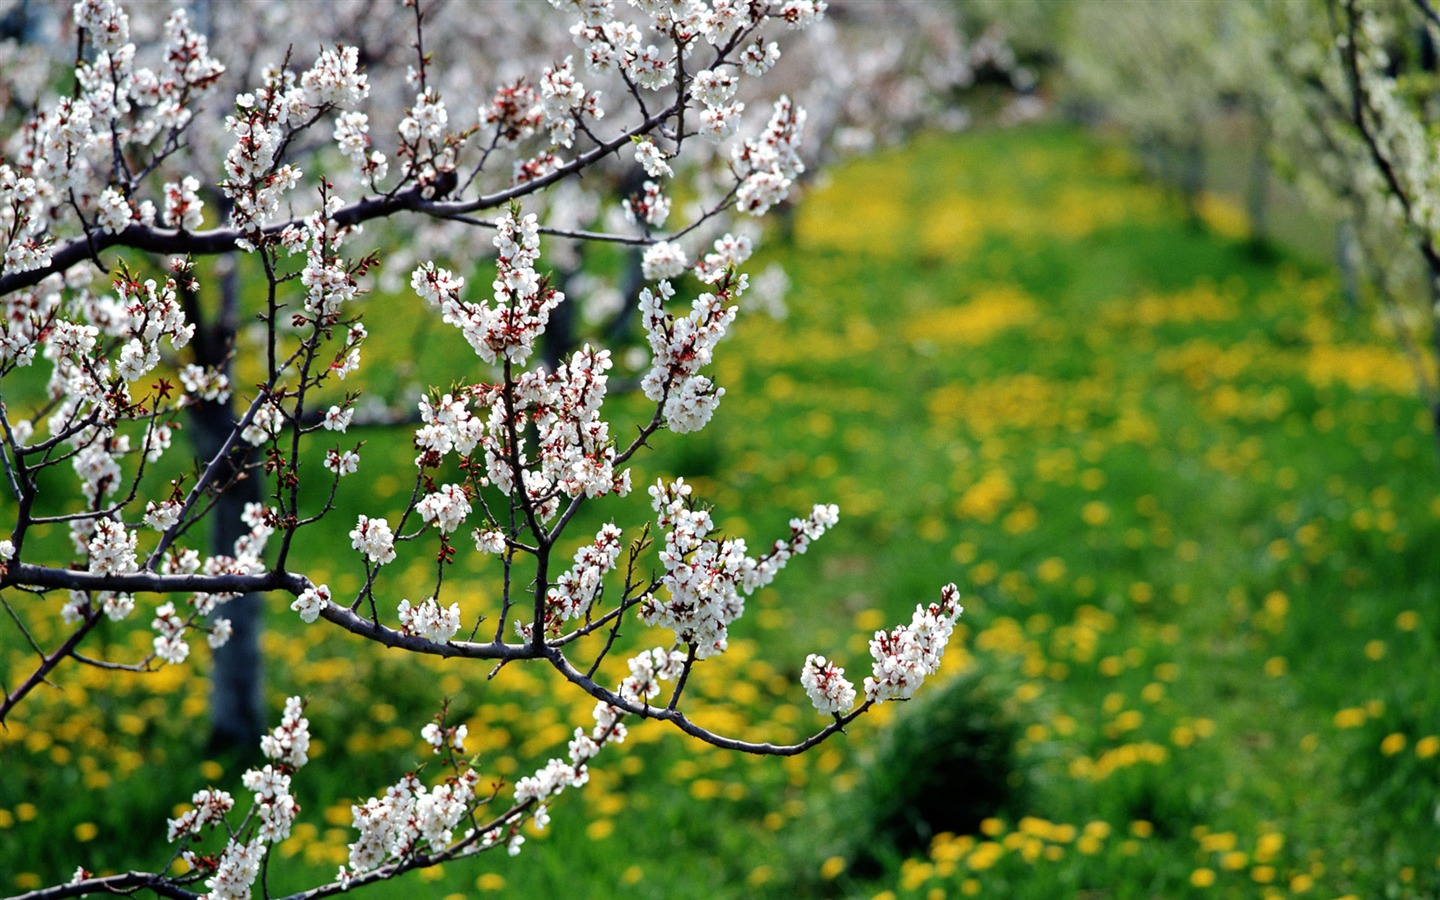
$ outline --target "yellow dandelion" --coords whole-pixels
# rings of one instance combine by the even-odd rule
[[[590,822],[586,829],[587,836],[592,840],[599,841],[609,837],[614,832],[614,825],[613,820],[601,818]]]
[[[902,863],[901,869],[900,886],[907,891],[915,891],[934,876],[934,868],[932,864],[916,859],[909,859]]]
[[[1349,707],[1336,712],[1333,719],[1335,727],[1343,729],[1358,728],[1366,722],[1366,713],[1364,709],[1359,707]]]
[[[1106,523],[1110,517],[1110,508],[1104,503],[1098,500],[1088,502],[1082,507],[1081,514],[1082,521],[1093,527],[1097,527]]]
[[[504,890],[506,886],[506,880],[503,875],[496,873],[485,873],[477,877],[475,884],[478,889],[487,892],[496,892]]]
[[[1274,859],[1284,845],[1285,839],[1282,834],[1275,832],[1267,832],[1260,835],[1256,844],[1255,856],[1257,861],[1266,862]]]
[[[1245,868],[1249,861],[1249,856],[1244,851],[1234,850],[1223,854],[1220,858],[1220,866],[1225,869],[1231,871],[1237,871]]]

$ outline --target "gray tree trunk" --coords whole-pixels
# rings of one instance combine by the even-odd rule
[[[1341,282],[1342,295],[1350,312],[1354,312],[1359,308],[1360,292],[1359,273],[1360,263],[1360,251],[1353,221],[1348,218],[1342,218],[1336,223],[1335,236],[1335,259]]]
[[[254,749],[264,729],[263,674],[260,643],[263,595],[249,593],[223,604],[214,615],[231,620],[231,640],[214,652],[211,695],[211,730],[209,745],[212,749]],[[261,501],[261,482],[245,469],[254,461],[254,451],[247,443],[231,449],[227,463],[221,469],[215,485],[223,490],[209,516],[209,552],[214,555],[233,556],[235,540],[250,531],[242,519],[246,503]],[[200,316],[199,298],[187,297],[191,320],[198,324],[194,344],[198,364],[229,372],[229,357],[234,344],[239,312],[238,279],[233,259],[222,258],[216,269],[220,307],[209,317]],[[199,458],[204,466],[220,453],[239,416],[228,399],[225,403],[205,401],[191,408],[189,429]]]
[[[263,594],[245,594],[221,605],[213,615],[231,620],[232,634],[228,642],[214,651],[211,692],[211,727],[210,744],[211,748],[254,748],[264,728],[263,671],[260,647]],[[210,516],[209,550],[216,555],[233,555],[235,540],[250,532],[242,517],[246,503],[260,501],[259,481],[247,476],[232,484],[219,498]],[[209,408],[196,408],[190,419],[196,440],[204,458],[213,458],[232,429],[236,417],[227,404],[206,404]],[[222,483],[248,463],[253,455],[246,449],[232,454],[229,469],[222,473]]]
[[[1251,118],[1255,130],[1249,177],[1247,181],[1246,200],[1247,213],[1251,227],[1251,239],[1256,242],[1266,242],[1269,236],[1268,224],[1270,180],[1271,168],[1267,151],[1269,139],[1269,126],[1262,110],[1253,110]]]
[[[1177,149],[1177,168],[1178,184],[1186,205],[1187,211],[1193,223],[1201,221],[1199,210],[1200,196],[1205,186],[1205,155],[1202,137],[1197,133]]]

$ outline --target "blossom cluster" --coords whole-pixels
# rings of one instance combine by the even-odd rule
[[[369,561],[381,565],[387,564],[395,559],[394,534],[387,520],[383,518],[371,518],[362,514],[358,517],[357,526],[349,534],[352,540],[352,547],[365,555]]]
[[[769,553],[757,558],[749,557],[744,539],[720,537],[708,510],[698,506],[692,498],[692,487],[680,478],[671,483],[659,481],[648,490],[661,527],[667,529],[664,548],[659,557],[666,570],[662,582],[669,600],[651,594],[640,603],[640,615],[645,622],[673,629],[678,643],[695,646],[696,658],[707,658],[727,649],[728,626],[745,611],[741,592],[749,594],[769,583],[794,554],[803,553],[810,543],[838,520],[834,506],[816,506],[809,518],[792,520],[790,541],[777,541]]]
[[[437,643],[444,643],[452,638],[458,632],[460,625],[460,609],[458,604],[452,604],[448,607],[441,607],[432,596],[414,607],[408,599],[401,601],[398,607],[398,614],[402,627],[407,634],[415,634]]]
[[[686,661],[686,655],[678,650],[666,650],[662,648],[651,648],[626,661],[630,674],[623,679],[619,687],[619,695],[629,701],[643,705],[656,698],[660,694],[662,682],[673,680],[679,676]]]
[[[593,710],[594,726],[588,733],[582,728],[575,729],[565,758],[551,758],[535,773],[518,780],[513,791],[516,804],[530,805],[533,822],[537,828],[543,828],[549,822],[548,805],[568,788],[583,787],[589,780],[589,764],[608,743],[622,744],[628,734],[619,710],[601,700]],[[512,856],[518,854],[525,839],[516,826],[511,825],[506,849]],[[492,843],[499,839],[491,836]]]
[[[124,484],[121,462],[137,449],[147,462],[157,462],[169,447],[173,429],[168,422],[145,416],[144,406],[131,398],[131,386],[160,365],[163,339],[176,351],[188,345],[196,327],[186,319],[176,293],[190,278],[187,265],[177,264],[161,285],[152,279],[142,282],[122,271],[115,279],[115,294],[85,292],[68,309],[90,325],[60,317],[61,310],[49,300],[37,306],[15,302],[0,329],[0,368],[4,365],[7,351],[16,350],[9,360],[18,365],[33,359],[36,343],[15,349],[33,337],[53,366],[48,389],[57,400],[44,423],[52,438],[66,443],[72,452],[68,455],[85,497],[91,501],[115,495]],[[102,567],[96,571],[117,571],[105,545],[112,536],[107,525],[91,561]],[[137,448],[130,434],[116,430],[124,421],[145,418],[146,426]],[[72,522],[72,536],[88,539],[98,526],[92,518]],[[19,423],[17,438],[29,437],[32,425]],[[103,350],[117,346],[113,364]]]
[[[516,405],[521,413],[528,413],[534,422],[538,443],[540,467],[537,482],[546,490],[558,490],[568,497],[595,497],[613,493],[624,496],[630,489],[629,470],[615,471],[615,449],[607,424],[599,415],[608,387],[608,372],[612,365],[610,352],[584,345],[551,375],[528,373],[518,380]]]
[[[291,604],[291,609],[299,613],[302,620],[307,623],[312,623],[318,619],[323,609],[329,604],[331,597],[329,586],[323,584],[308,588],[301,592]]]
[[[332,111],[345,111],[361,102],[369,93],[368,77],[358,71],[358,51],[353,48],[330,48],[321,52],[313,66],[297,78],[290,70],[270,70],[261,89],[237,96],[234,113],[226,117],[225,130],[235,136],[224,162],[225,179],[219,185],[231,202],[231,224],[246,235],[246,247],[253,249],[261,231],[278,217],[284,196],[296,187],[303,173],[299,166],[278,159],[293,133]],[[382,155],[365,156],[356,133],[364,134],[363,121],[352,117],[336,127],[343,151],[364,172],[375,177],[385,161]]]
[[[440,531],[447,534],[454,532],[471,513],[471,506],[462,486],[454,484],[445,484],[419,501],[416,508],[425,522],[434,522]]]
[[[327,327],[337,323],[341,313],[361,292],[354,274],[337,253],[350,231],[334,227],[331,217],[342,206],[339,197],[330,197],[323,210],[310,214],[300,225],[288,225],[280,234],[280,242],[292,253],[305,252],[306,262],[300,274],[301,283],[306,289],[304,308],[320,327]]]
[[[956,620],[963,611],[956,586],[952,583],[942,588],[940,602],[917,606],[909,626],[901,625],[889,631],[877,631],[869,644],[873,661],[873,674],[864,680],[864,693],[867,701],[878,702],[910,698],[926,678],[937,671]]]
[[[239,831],[231,830],[226,818],[236,804],[231,794],[211,788],[193,794],[190,810],[168,821],[167,837],[170,842],[197,842],[205,830],[226,826],[229,840],[218,858],[202,856],[186,848],[181,855],[193,867],[210,874],[205,883],[211,897],[229,900],[248,900],[268,847],[288,838],[300,808],[290,790],[293,774],[308,762],[310,736],[300,697],[289,697],[286,702],[281,724],[261,738],[261,750],[270,763],[244,772],[241,783],[252,793],[252,808]]]
[[[88,545],[91,571],[106,573],[122,573],[134,571],[137,565],[136,558],[137,534],[127,530],[122,522],[106,518],[94,522],[94,534]]]
[[[423,425],[415,431],[415,443],[418,448],[442,456],[454,452],[461,456],[469,456],[484,435],[484,420],[471,414],[468,408],[469,398],[463,395],[457,396],[447,393],[434,402],[424,397],[419,399],[418,408]],[[437,274],[443,279],[448,279],[449,273],[442,269]],[[464,279],[457,279],[462,285]]]
[[[480,486],[492,484],[507,496],[523,488],[541,520],[554,515],[559,495],[573,497],[629,493],[629,470],[615,471],[616,452],[608,425],[600,415],[613,362],[608,351],[585,346],[576,351],[552,373],[531,370],[520,373],[508,388],[505,384],[478,384],[462,395],[445,394],[435,401],[424,397],[418,402],[422,425],[415,433],[415,443],[422,452],[415,462],[422,468],[435,465],[451,451],[465,457],[480,449],[485,459],[484,476],[472,475]],[[465,281],[445,269],[427,263],[414,271],[411,284],[422,297],[444,309],[447,322],[466,314],[458,297]],[[423,498],[418,509],[425,521],[436,521],[447,533],[460,525],[472,509],[459,486],[447,485]],[[483,552],[498,552],[504,544],[494,529],[479,529],[476,540]],[[526,451],[524,435],[532,428],[537,440],[538,460]],[[523,327],[530,332],[524,354],[544,323],[538,320]],[[483,416],[470,411],[472,402],[483,412]],[[471,343],[489,347],[483,337]]]
[[[572,567],[560,576],[546,596],[546,628],[556,627],[563,621],[580,617],[587,613],[601,592],[604,576],[614,568],[621,552],[621,530],[612,523],[606,523],[597,534],[593,542],[584,545],[576,551]]]
[[[446,850],[454,839],[454,830],[476,805],[476,787],[481,779],[479,773],[467,767],[459,774],[446,779],[442,784],[427,787],[413,771],[387,789],[384,796],[368,798],[363,804],[351,806],[353,826],[359,831],[359,837],[349,845],[348,867],[342,867],[338,878],[342,884],[391,860],[403,858],[422,849],[438,852]]]
[[[424,740],[431,745],[435,753],[439,753],[444,749],[452,749],[456,752],[464,752],[465,747],[464,743],[468,733],[468,727],[463,724],[457,726],[445,727],[440,722],[431,722],[422,728],[421,735]]]
[[[490,364],[500,360],[523,365],[533,352],[536,340],[547,324],[551,310],[564,299],[564,295],[552,288],[535,271],[534,264],[539,254],[539,227],[535,214],[520,216],[513,208],[499,222],[494,244],[499,254],[492,303],[472,303],[459,298],[465,281],[427,262],[412,273],[411,286],[423,299],[439,306],[445,323],[459,328],[467,341],[480,357]]]
[[[125,339],[116,371],[128,382],[134,382],[154,369],[160,363],[160,338],[167,338],[172,349],[177,351],[186,347],[194,335],[195,324],[187,321],[178,298],[179,278],[191,283],[187,264],[180,264],[160,286],[152,278],[142,282],[122,276],[116,280],[117,304],[124,309],[124,317],[108,332],[114,337]]]
[[[854,685],[844,678],[844,670],[822,656],[815,654],[809,654],[802,669],[801,682],[811,702],[821,714],[843,715],[853,707],[856,696]]]
[[[789,97],[781,97],[775,104],[771,119],[758,139],[746,142],[734,152],[736,167],[748,173],[737,192],[737,207],[742,211],[755,216],[763,215],[773,206],[786,199],[794,182],[806,169],[798,151],[806,117],[805,111],[795,106]]]
[[[724,392],[706,376],[697,373],[712,360],[714,348],[736,317],[737,307],[724,305],[731,295],[727,284],[718,294],[705,293],[696,298],[688,315],[679,318],[663,307],[676,293],[669,281],[662,281],[654,291],[644,289],[639,299],[640,311],[653,357],[652,365],[642,380],[641,388],[648,399],[664,403],[663,412],[668,428],[679,433],[699,430],[709,422]]]

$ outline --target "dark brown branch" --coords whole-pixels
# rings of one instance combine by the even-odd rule
[[[664,709],[627,700],[614,692],[604,688],[576,669],[559,650],[547,647],[546,659],[569,681],[584,690],[593,697],[628,714],[671,723],[687,734],[719,748],[758,755],[791,756],[805,752],[843,730],[845,725],[869,710],[875,702],[868,700],[845,716],[836,716],[834,722],[808,738],[793,744],[777,744],[766,742],[751,742],[724,737],[696,724],[677,709]]]
[[[117,875],[89,878],[74,882],[35,890],[9,898],[9,900],[60,900],[60,898],[89,896],[96,894],[129,894],[146,889],[159,896],[179,900],[199,900],[201,895],[178,886],[174,877],[156,873],[132,872]]]
[[[122,573],[108,573],[56,568],[12,561],[5,576],[0,576],[0,587],[17,586],[44,589],[59,589],[137,593],[243,593],[280,590],[297,595],[310,586],[309,580],[299,575],[282,571],[248,575],[234,574],[161,574],[145,571]]]

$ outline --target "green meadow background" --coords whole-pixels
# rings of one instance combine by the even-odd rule
[[[1206,197],[1198,225],[1120,149],[1064,126],[934,136],[835,168],[800,204],[788,239],[772,237],[753,270],[778,260],[793,282],[784,319],[746,313],[717,355],[714,376],[728,391],[712,426],[698,435],[660,435],[635,461],[635,497],[595,506],[571,532],[578,541],[606,519],[636,530],[649,513],[642,487],[662,475],[685,475],[729,533],[768,542],[815,502],[838,502],[842,522],[751,601],[727,654],[696,670],[694,719],[748,739],[793,740],[823,725],[797,683],[806,652],[834,657],[858,683],[870,666],[866,641],[956,580],[967,605],[941,674],[913,703],[885,705],[812,753],[785,760],[718,751],[649,722],[597,759],[589,786],[566,794],[516,859],[497,853],[361,892],[361,896],[872,897],[876,898],[1433,897],[1440,893],[1440,489],[1440,460],[1411,366],[1371,310],[1346,300],[1326,263],[1251,241],[1243,214],[1222,198]],[[191,663],[141,677],[71,666],[19,708],[0,735],[0,895],[68,879],[77,864],[97,872],[153,868],[168,859],[164,823],[205,783],[242,795],[245,759],[204,755],[208,652],[199,646]],[[594,703],[541,668],[411,659],[300,620],[276,597],[265,637],[271,707],[298,692],[308,700],[315,760],[294,779],[302,818],[268,867],[271,894],[301,889],[345,862],[351,807],[430,758],[417,734],[446,698],[488,780],[512,782],[558,754]],[[369,495],[342,508],[308,550],[339,595],[364,575],[344,536],[357,513],[409,499],[413,450],[405,438],[370,432],[361,467]],[[455,335],[434,329],[372,341],[370,366],[437,366],[440,384]],[[418,550],[386,570],[379,596],[423,597],[434,563]],[[144,622],[102,634],[94,655],[143,651],[149,635]],[[464,603],[481,607],[496,594],[496,572],[466,562]],[[13,684],[31,662],[12,628],[0,646]],[[402,319],[411,300],[372,301],[370,327]],[[617,402],[615,434],[642,412]],[[939,818],[919,823],[913,813],[938,796]],[[601,670],[613,682],[625,673],[620,653]],[[634,629],[629,647],[665,640]]]

